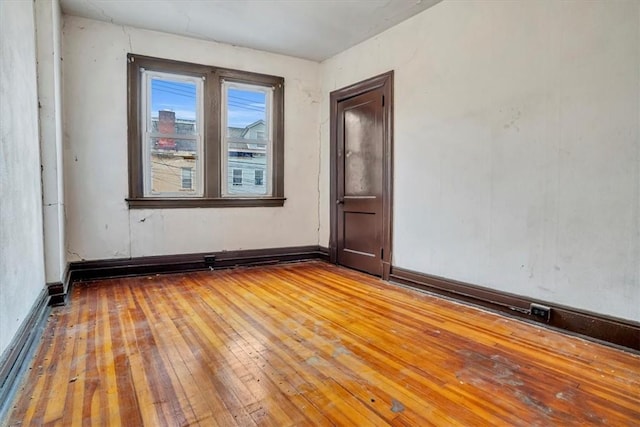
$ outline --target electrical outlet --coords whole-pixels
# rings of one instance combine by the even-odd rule
[[[535,303],[531,303],[530,308],[530,314],[535,317],[542,319],[548,322],[550,320],[550,316],[551,308],[547,306],[542,305]]]
[[[214,265],[216,257],[215,255],[205,255],[204,257],[204,261],[206,266],[211,267]]]

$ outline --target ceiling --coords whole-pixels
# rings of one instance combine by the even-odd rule
[[[399,23],[437,3],[442,0],[61,0],[62,9],[64,13],[118,24],[171,33],[288,55],[318,61],[322,61]]]

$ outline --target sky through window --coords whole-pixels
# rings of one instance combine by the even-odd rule
[[[196,120],[196,87],[194,83],[174,81],[163,79],[153,79],[151,83],[151,97],[152,117],[157,117],[160,110],[174,111],[177,120]],[[259,120],[265,120],[265,108],[266,98],[265,93],[239,89],[229,88],[228,93],[228,126],[243,128]]]

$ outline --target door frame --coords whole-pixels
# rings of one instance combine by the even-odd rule
[[[338,206],[336,202],[338,189],[337,174],[338,151],[337,146],[338,142],[337,125],[338,104],[342,101],[372,90],[382,88],[384,97],[383,124],[384,129],[383,138],[383,170],[382,219],[383,227],[382,246],[383,252],[382,261],[383,265],[382,274],[382,280],[388,280],[391,267],[392,251],[393,177],[393,83],[394,71],[387,72],[334,91],[330,92],[330,228],[329,256],[331,263],[337,264]]]

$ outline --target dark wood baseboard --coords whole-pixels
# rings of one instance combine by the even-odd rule
[[[8,348],[4,352],[0,361],[0,420],[4,420],[23,374],[27,369],[33,354],[39,343],[44,326],[45,321],[50,309],[47,303],[49,296],[46,288],[42,289],[29,313],[16,333]]]
[[[640,351],[640,323],[599,314],[499,291],[471,284],[409,270],[393,266],[389,280],[402,284],[487,308],[540,324],[546,325],[601,342],[618,346],[633,350]],[[550,308],[550,317],[547,321],[532,315],[531,310],[531,303],[543,305]]]
[[[121,259],[72,262],[69,267],[71,284],[80,281],[117,277],[180,272],[237,267],[244,266],[271,264],[286,262],[292,262],[315,259],[328,260],[328,249],[318,246],[292,247],[214,252],[144,257]]]
[[[47,283],[47,289],[49,297],[49,305],[52,306],[63,305],[66,303],[66,299],[70,283],[70,267],[68,263],[63,276],[63,280],[60,282]]]
[[[64,284],[61,282],[55,282],[51,283],[47,283],[47,291],[49,296],[53,296],[64,293]]]

